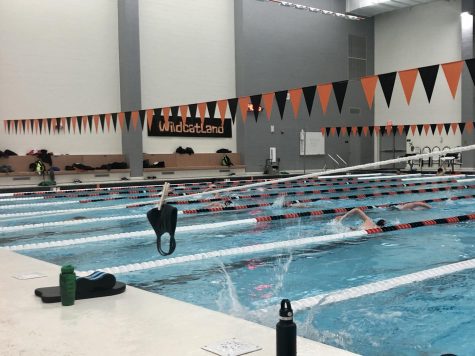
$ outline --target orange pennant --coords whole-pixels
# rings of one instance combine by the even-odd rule
[[[404,125],[398,125],[397,127],[399,135],[402,135],[404,130]]]
[[[442,133],[443,128],[444,130],[444,125],[442,123],[438,123],[440,124],[437,124],[437,129],[439,133],[440,136]]]
[[[386,125],[385,130],[386,128],[386,135],[390,135],[392,132],[392,125]]]
[[[124,128],[124,124],[125,116],[124,112],[120,112],[118,115],[118,119],[120,126],[121,130],[125,129]]]
[[[451,123],[451,127],[454,134],[456,134],[456,131],[458,127],[458,123]]]
[[[344,125],[342,128],[341,126],[341,130],[340,135],[343,136],[347,135],[348,133],[347,129]]]
[[[96,133],[98,133],[99,117],[99,115],[94,115],[93,117],[95,129]]]
[[[201,127],[203,127],[204,123],[205,116],[206,112],[206,103],[199,103],[198,105],[198,109],[200,116],[201,123]]]
[[[227,101],[225,98],[224,100],[220,100],[217,102],[219,111],[220,113],[221,122],[221,126],[225,125],[224,124],[227,107]]]
[[[323,136],[325,136],[325,131],[326,133],[325,127],[322,127],[320,130]]]
[[[351,131],[353,135],[353,136],[357,136],[357,132],[358,128],[357,127],[353,127],[352,126]]]
[[[374,126],[374,135],[379,135],[380,131],[380,127],[378,126]]]
[[[247,113],[249,101],[250,100],[249,96],[245,97],[240,97],[238,101],[239,101],[239,104],[241,112],[243,122],[246,122],[247,118]]]
[[[87,116],[83,116],[82,119],[83,128],[83,132],[86,133],[87,131],[88,118]]]
[[[180,108],[179,106],[182,122],[184,126],[186,124],[188,109],[188,105],[180,105]]]
[[[131,117],[134,130],[138,129],[137,128],[138,121],[139,119],[139,115],[138,111],[134,111],[131,113]]]
[[[298,117],[299,109],[301,101],[302,95],[302,90],[301,88],[299,89],[293,89],[288,91],[290,98],[294,114],[294,118],[296,119]]]
[[[105,119],[107,128],[107,131],[110,132],[111,115],[111,114],[109,113],[105,115]]]
[[[162,111],[164,119],[165,129],[168,130],[169,124],[170,111],[170,107],[165,107],[161,109],[163,110]]]
[[[335,136],[336,132],[336,128],[335,127],[331,127],[330,132],[331,135],[334,136]]]
[[[61,119],[61,128],[62,128],[64,133],[66,133],[66,119],[67,118],[63,117]]]
[[[271,93],[267,93],[262,95],[262,99],[264,103],[265,110],[266,110],[267,119],[268,121],[270,120],[273,104],[274,94],[273,92]]]
[[[368,135],[369,128],[366,126],[364,126],[362,130],[365,137],[366,136]]]
[[[154,111],[153,109],[148,109],[147,111],[146,109],[147,121],[147,125],[149,130],[151,130],[152,125],[153,121]]]
[[[455,98],[460,78],[463,65],[463,61],[456,61],[458,62],[454,62],[442,64],[442,67],[448,84],[453,97],[454,98]]]
[[[415,83],[417,77],[418,71],[417,69],[409,69],[411,70],[399,71],[399,76],[403,89],[406,99],[408,106],[410,103]]]
[[[416,125],[410,125],[410,128],[413,135],[415,135],[415,134],[417,127]]]
[[[424,123],[423,128],[427,137],[428,133],[428,132],[430,128],[430,124],[425,124]]]
[[[43,119],[43,132],[46,132],[44,133],[48,132],[48,123],[47,119]],[[13,119],[12,122],[13,124]]]
[[[378,76],[367,76],[369,77],[365,77],[361,78],[361,82],[365,95],[369,107],[371,110],[372,106],[375,92],[376,85],[378,80]]]
[[[466,123],[465,127],[465,131],[469,133],[471,133],[473,131],[474,125],[473,127],[473,123],[474,122],[470,121]]]
[[[8,127],[7,120],[4,120],[4,131],[7,132],[8,131]]]
[[[317,90],[319,95],[320,101],[322,108],[323,113],[326,114],[327,108],[332,89],[332,85],[331,83],[329,84],[325,84],[317,85]]]
[[[71,120],[73,128],[73,132],[75,135],[76,131],[77,121],[77,117],[75,116],[71,118]]]

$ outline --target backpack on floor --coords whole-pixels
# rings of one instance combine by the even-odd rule
[[[222,157],[221,165],[226,166],[232,166],[233,164],[230,159],[227,155],[224,155],[223,159]]]

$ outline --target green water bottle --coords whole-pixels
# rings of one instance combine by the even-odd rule
[[[66,265],[61,267],[60,282],[60,289],[61,301],[63,306],[69,306],[74,305],[76,294],[76,276],[74,271],[74,267],[71,265]]]

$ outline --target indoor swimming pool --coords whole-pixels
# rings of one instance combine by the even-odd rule
[[[155,236],[145,216],[159,198],[160,186],[121,187],[50,192],[7,193],[0,195],[0,247],[59,265],[72,264],[80,275],[99,269],[116,274],[117,279],[135,287],[274,327],[280,300],[287,297],[293,303],[299,335],[363,355],[440,355],[446,353],[465,355],[474,351],[475,315],[474,269],[475,241],[473,237],[475,184],[471,177],[456,176],[382,175],[350,175],[338,178],[298,180],[203,196],[186,196],[209,188],[209,182],[173,186],[170,203],[178,208],[177,247],[171,257],[158,255]],[[386,219],[386,228],[358,231],[359,220],[350,218],[342,224],[333,218],[354,207],[361,207],[373,220]],[[428,202],[432,209],[414,211],[391,209],[394,205],[416,201]],[[256,182],[250,181],[220,181],[213,182],[217,189]]]

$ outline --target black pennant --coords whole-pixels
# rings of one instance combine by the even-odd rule
[[[230,98],[232,99],[228,99],[228,104],[233,124],[235,123],[235,119],[237,108],[238,102],[238,98]]]
[[[363,128],[362,126],[358,126],[357,129],[358,136],[361,136]]]
[[[131,118],[131,113],[132,112],[128,111],[124,113],[125,115],[125,119],[127,130],[129,131],[130,124]]]
[[[196,119],[197,108],[197,104],[189,104],[188,106],[191,119],[193,120]]]
[[[464,123],[458,123],[459,129],[462,134],[464,130],[466,124]]]
[[[379,80],[388,108],[389,108],[391,100],[395,82],[397,72],[389,72],[391,73],[387,73],[378,75]]]
[[[51,126],[52,120],[51,118],[47,118],[47,122],[48,132],[51,133]]]
[[[336,131],[338,138],[340,136],[341,128],[342,127],[336,127]]]
[[[341,115],[342,108],[346,93],[348,83],[347,79],[346,81],[333,82],[332,85],[335,96],[339,110],[339,111]]]
[[[101,114],[99,115],[100,121],[102,132],[104,132],[105,122],[105,114]]]
[[[209,117],[210,119],[214,119],[215,115],[216,108],[217,102],[215,101],[209,101],[211,102],[207,102],[206,104],[208,111]]]
[[[392,126],[392,133],[394,137],[398,131],[397,126]]]
[[[18,130],[18,120],[13,120],[15,129],[15,134],[19,133],[17,132]],[[50,118],[49,120],[51,120]]]
[[[281,118],[282,120],[286,104],[287,96],[288,91],[286,90],[282,91],[275,92],[275,97],[278,107]]]
[[[325,129],[326,133],[326,136],[329,136],[331,128],[330,127],[326,127]]]
[[[112,114],[111,114],[113,126],[114,127],[114,131],[116,132],[117,124],[117,119],[118,113],[114,113]]]
[[[171,118],[175,119],[178,118],[179,107],[177,106],[173,106],[170,108],[171,114]]]
[[[373,136],[374,128],[374,126],[369,126],[369,130],[370,136]]]
[[[26,120],[21,120],[21,121],[23,132],[24,134],[26,131]]]
[[[161,114],[161,110],[163,109],[159,108],[153,109],[154,111],[154,118],[159,118],[160,120]]]
[[[82,132],[82,120],[83,120],[82,116],[78,116],[77,119],[78,126],[78,130],[81,135]]]
[[[250,100],[253,106],[253,110],[256,122],[257,122],[259,114],[259,109],[262,97],[262,94],[258,94],[260,95],[254,95],[250,97]]]
[[[423,83],[428,100],[430,103],[439,68],[439,64],[435,65],[418,68],[421,79]]]
[[[305,101],[309,115],[310,117],[312,110],[316,92],[316,85],[313,86],[310,86],[302,88],[303,93]]]
[[[383,136],[384,136],[384,135],[386,132],[386,127],[384,126],[380,126],[380,135]]]
[[[437,126],[437,124],[430,124],[431,131],[434,136]]]
[[[139,110],[139,114],[141,125],[142,130],[144,129],[144,125],[145,121],[146,111],[144,110]]]
[[[70,133],[71,121],[71,117],[66,117],[66,121],[68,130],[68,133]]]
[[[30,126],[31,132],[33,135],[34,129],[34,119],[30,119],[29,122],[30,120]]]
[[[87,120],[88,118],[88,121],[89,129],[91,133],[93,132],[92,128],[93,124],[93,117],[92,115],[88,115]]]
[[[405,135],[409,135],[408,134],[410,128],[410,125],[404,125],[404,130],[403,130],[405,134]]]
[[[56,118],[56,127],[55,127],[58,133],[60,132],[61,126],[61,118]]]
[[[475,58],[471,58],[473,59],[469,59],[465,60],[467,66],[469,70],[472,80],[475,86]]]
[[[450,123],[444,123],[444,126],[446,134],[448,134],[450,129],[451,125]]]
[[[417,125],[417,130],[420,136],[422,134],[423,126],[423,124],[417,124],[416,127]]]
[[[40,135],[42,133],[43,123],[43,119],[39,119],[38,121],[39,131]],[[9,129],[9,133],[10,131],[10,125],[8,127]]]
[[[346,127],[347,131],[347,135],[350,136],[351,136],[352,128],[351,126],[348,126]]]

